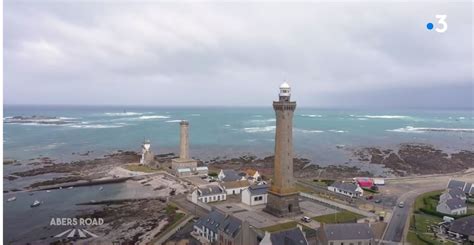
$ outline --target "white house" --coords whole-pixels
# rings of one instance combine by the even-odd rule
[[[247,180],[239,180],[237,181],[233,181],[225,182],[221,184],[224,188],[226,192],[227,195],[232,195],[239,194],[244,190],[248,188],[250,184],[249,183]]]
[[[256,205],[266,204],[267,202],[267,192],[270,186],[266,185],[253,185],[248,188],[242,192],[241,200],[242,202],[243,203],[251,206]]]
[[[444,201],[440,201],[437,206],[436,211],[444,214],[453,215],[462,215],[467,213],[467,206],[465,201],[458,198],[451,198],[453,199],[448,199]]]
[[[328,186],[328,190],[344,195],[351,197],[356,197],[363,196],[363,190],[358,184],[347,182],[335,182],[332,186]]]
[[[208,186],[203,186],[198,188],[193,191],[191,195],[191,199],[193,203],[197,203],[199,201],[206,203],[220,201],[226,200],[226,193],[224,189],[221,186],[217,185],[206,185]]]

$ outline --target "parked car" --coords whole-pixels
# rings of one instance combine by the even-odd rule
[[[381,203],[383,201],[381,199],[377,199],[373,202],[377,203]]]
[[[399,203],[398,206],[400,208],[404,208],[404,202],[403,201]]]
[[[367,200],[372,200],[374,198],[371,194],[371,196],[367,196],[366,199]]]
[[[311,222],[311,219],[307,216],[304,216],[300,219],[304,222],[309,223]]]

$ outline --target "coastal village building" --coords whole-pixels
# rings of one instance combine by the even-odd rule
[[[462,215],[467,213],[467,205],[466,203],[468,198],[467,193],[468,195],[472,186],[470,183],[454,180],[450,180],[448,184],[448,189],[441,194],[439,200],[438,204],[435,211],[445,214],[452,215]]]
[[[188,177],[193,175],[191,174],[193,174],[191,169],[189,168],[180,168],[176,169],[176,175],[179,177]]]
[[[238,181],[234,181],[224,182],[221,184],[224,188],[228,196],[229,195],[241,194],[243,190],[247,189],[249,186],[250,185],[248,181],[246,180],[236,180]]]
[[[218,179],[221,181],[226,182],[242,180],[246,180],[245,175],[245,174],[240,173],[232,169],[221,169],[218,175]]]
[[[358,185],[354,183],[344,182],[336,182],[329,186],[328,185],[328,190],[337,193],[351,197],[350,198],[363,196],[363,189]]]
[[[269,187],[268,185],[253,185],[243,191],[242,194],[241,199],[242,203],[243,203],[250,206],[266,204],[267,202],[267,198],[268,194],[267,194]]]
[[[280,87],[279,96],[279,100],[273,102],[273,106],[276,116],[275,145],[274,170],[274,175],[272,180],[270,189],[267,196],[267,203],[264,211],[278,217],[284,217],[297,215],[302,213],[299,204],[299,194],[294,184],[293,171],[293,115],[296,108],[296,102],[290,100],[291,94],[291,87],[285,82]]]
[[[197,167],[195,173],[200,176],[207,176],[209,171],[207,166],[200,166],[202,167]]]
[[[436,207],[436,211],[444,214],[453,215],[462,215],[467,213],[467,205],[465,201],[458,198],[451,198],[453,199],[448,199],[444,201],[440,201]]]
[[[375,245],[374,234],[368,223],[344,223],[342,224],[322,224],[318,231],[318,239],[321,245],[351,245],[349,244],[358,245]]]
[[[265,235],[259,244],[260,245],[308,245],[308,242],[302,230],[302,226],[299,226],[289,230],[285,230],[277,232],[270,233],[265,231]]]
[[[224,189],[221,186],[217,185],[208,185],[206,186],[202,186],[194,190],[191,195],[191,199],[193,203],[197,203],[199,201],[205,203],[221,201],[226,200],[226,193]]]
[[[209,214],[197,220],[193,227],[192,235],[197,236],[207,242],[220,245],[258,245],[258,240],[259,236],[258,232],[249,226],[248,222],[243,222],[232,215],[226,214],[214,208]]]
[[[455,188],[453,189],[449,189],[442,194],[441,194],[439,202],[444,202],[449,199],[454,199],[456,198],[465,201],[467,200],[467,198],[464,192],[460,189]]]
[[[474,183],[472,183],[456,180],[451,179],[448,183],[447,189],[458,189],[462,190],[465,194],[466,196],[474,198]]]
[[[459,239],[463,239],[472,242],[470,243],[474,243],[474,215],[470,216],[457,219],[451,222],[448,232],[448,234],[452,235]]]
[[[261,176],[257,169],[249,169],[251,168],[247,169],[246,168],[245,172],[248,180],[252,182],[253,183],[261,181]]]
[[[192,172],[196,171],[197,165],[197,161],[193,159],[190,159],[189,154],[189,131],[188,133],[189,126],[189,122],[184,120],[180,122],[180,154],[179,158],[172,159],[172,164],[171,162],[172,170],[178,173],[177,169],[185,168],[189,168]]]
[[[145,140],[143,144],[142,145],[142,152],[140,162],[140,164],[148,165],[152,165],[155,163],[154,159],[154,155],[150,148],[151,146],[151,144],[149,140]],[[153,166],[156,167],[160,167],[158,166]]]
[[[217,241],[218,237],[218,228],[220,224],[221,224],[225,217],[225,214],[217,210],[212,210],[212,211],[208,213],[209,214],[197,220],[193,227],[194,229],[193,231],[195,235],[199,236],[203,238],[207,241],[212,243],[213,242]]]

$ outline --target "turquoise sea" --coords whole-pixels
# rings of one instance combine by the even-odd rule
[[[183,119],[189,120],[190,124],[191,156],[205,160],[216,157],[235,156],[248,153],[264,156],[273,154],[275,119],[272,106],[258,108],[190,107],[165,107],[41,106],[4,106],[4,154],[5,158],[26,162],[30,159],[40,156],[47,156],[59,162],[65,162],[79,158],[90,158],[100,156],[118,150],[139,150],[144,139],[150,139],[154,153],[178,152],[179,134],[179,121]],[[468,150],[474,149],[474,115],[472,110],[360,110],[297,108],[294,117],[294,149],[297,156],[310,158],[313,163],[323,165],[353,165],[378,171],[373,165],[358,163],[351,154],[351,149],[368,146],[377,146],[394,148],[401,143],[411,142],[432,144],[447,151]],[[71,190],[55,190],[50,193],[36,192],[32,197],[27,193],[4,193],[4,200],[15,195],[18,201],[8,203],[4,201],[4,243],[14,242],[20,244],[52,236],[62,231],[48,225],[52,217],[74,217],[82,208],[74,204],[95,200],[131,197],[139,197],[147,193],[132,185],[123,183],[107,185],[101,193],[95,187],[82,187]],[[13,181],[4,180],[4,188],[8,189],[26,186],[36,181],[54,178],[56,174],[23,178]],[[34,116],[32,115],[55,117],[54,124],[43,124],[38,122],[22,123],[5,123],[15,116]],[[34,167],[25,163],[20,166],[4,165],[4,175],[23,169]],[[40,207],[33,209],[28,206],[37,198],[45,202]],[[89,156],[78,156],[78,153],[93,151]]]
[[[67,161],[76,157],[72,153],[94,151],[93,155],[99,156],[115,150],[139,150],[144,139],[150,139],[154,153],[178,152],[179,138],[179,120],[185,119],[190,121],[191,156],[205,160],[217,156],[232,156],[244,153],[251,153],[263,156],[273,154],[275,119],[273,110],[271,106],[258,108],[192,107],[156,107],[48,106],[4,106],[4,121],[13,116],[53,116],[68,123],[56,125],[48,125],[35,123],[21,124],[4,123],[4,157],[20,160],[26,160],[40,155],[50,157],[59,161]],[[297,108],[294,117],[294,150],[297,155],[310,158],[315,164],[342,164],[348,161],[347,150],[338,149],[335,145],[344,145],[346,149],[368,146],[396,147],[400,143],[410,142],[429,143],[447,150],[474,149],[474,114],[472,110],[356,110]]]
[[[273,154],[274,145],[275,117],[272,105],[265,107],[232,108],[228,107],[143,107],[119,106],[107,107],[99,106],[4,106],[4,158],[19,160],[23,162],[39,156],[47,156],[58,162],[68,162],[72,160],[103,156],[117,150],[132,150],[139,151],[142,143],[146,139],[151,140],[152,149],[155,154],[174,152],[178,154],[179,134],[179,121],[186,118],[190,123],[190,148],[191,156],[205,161],[217,157],[231,157],[252,154],[263,157]],[[382,175],[386,172],[381,166],[362,164],[352,154],[354,149],[374,146],[395,149],[402,143],[420,143],[431,144],[448,152],[474,149],[474,114],[472,110],[390,110],[374,109],[370,110],[324,109],[297,107],[294,116],[294,149],[296,156],[308,158],[315,164],[324,166],[331,165],[341,165],[354,166]],[[44,116],[57,118],[48,124],[38,122],[20,123],[6,123],[16,116]],[[4,168],[5,174],[32,167],[28,165],[16,166],[10,165]],[[86,152],[93,152],[86,156],[80,156]]]

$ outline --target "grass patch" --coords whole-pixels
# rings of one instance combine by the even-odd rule
[[[415,214],[411,216],[410,224],[410,228],[409,232],[407,236],[407,241],[413,244],[446,244],[436,238],[433,232],[430,228],[434,225],[442,221],[442,219],[438,217],[430,215],[424,214]]]
[[[298,183],[296,183],[295,186],[298,192],[313,193],[315,192],[310,188],[302,185]]]
[[[262,230],[270,232],[274,232],[284,230],[290,229],[296,227],[297,223],[296,221],[289,221],[291,222],[283,223],[279,224],[263,228],[262,229]]]
[[[341,211],[336,214],[331,214],[314,217],[312,219],[317,221],[321,223],[331,224],[334,223],[354,223],[359,219],[365,217],[362,215],[358,214],[345,210]]]
[[[147,173],[151,173],[159,171],[159,169],[153,168],[149,166],[145,165],[138,165],[132,164],[134,165],[126,165],[122,167],[130,171],[141,172]]]
[[[322,179],[313,179],[314,184],[325,187],[332,185],[335,181],[336,180]]]

